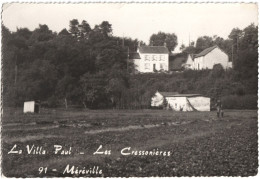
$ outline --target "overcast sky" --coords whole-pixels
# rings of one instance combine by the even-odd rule
[[[190,39],[195,41],[200,36],[206,35],[210,36],[217,35],[224,38],[227,38],[232,29],[236,27],[242,29],[253,23],[258,24],[257,15],[257,4],[233,3],[206,3],[202,4],[194,3],[163,3],[157,4],[153,3],[149,4],[145,3],[129,4],[118,3],[110,4],[87,3],[83,4],[15,4],[4,4],[2,16],[4,25],[14,32],[17,27],[26,27],[33,31],[40,24],[47,24],[51,30],[58,32],[65,28],[69,29],[69,21],[76,18],[80,21],[85,20],[90,24],[92,28],[103,21],[109,21],[112,25],[114,35],[141,39],[147,44],[151,35],[160,31],[177,34],[179,46],[175,49],[179,51],[179,47],[182,42],[187,45],[189,42],[189,33]]]

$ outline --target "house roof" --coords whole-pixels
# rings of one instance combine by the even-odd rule
[[[194,60],[194,59],[197,54],[188,54],[190,55],[192,60]]]
[[[168,54],[169,52],[167,47],[163,46],[140,46],[139,48],[139,52],[142,53],[148,53],[163,54]]]
[[[209,53],[216,48],[218,48],[218,47],[216,44],[215,46],[204,49],[203,51],[198,54],[196,54],[194,58],[196,58],[207,55]]]
[[[202,96],[201,94],[177,94],[173,96],[170,97],[189,97]]]
[[[133,52],[129,53],[129,59],[141,59],[140,55],[138,55],[140,54],[136,52]]]
[[[178,54],[170,55],[169,60],[169,69],[175,71],[177,70],[181,70],[182,69],[182,65],[187,62],[188,56],[188,54],[184,53],[180,53]]]
[[[190,97],[203,96],[200,94],[180,94],[177,92],[160,92],[158,91],[162,96],[167,97]]]
[[[168,97],[173,96],[179,94],[178,92],[159,92],[158,90],[159,93],[165,97]]]

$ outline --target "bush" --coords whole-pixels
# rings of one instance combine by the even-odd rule
[[[215,64],[213,67],[212,71],[211,72],[211,77],[214,78],[218,78],[223,76],[225,72],[223,66],[220,64]]]
[[[226,96],[222,97],[222,102],[224,110],[225,109],[257,109],[257,102],[258,98],[257,95],[246,95],[242,96],[234,95],[228,95],[230,96]]]

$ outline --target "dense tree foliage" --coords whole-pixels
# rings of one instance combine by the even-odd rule
[[[166,45],[167,49],[168,47],[169,52],[173,51],[177,45],[178,44],[177,40],[177,36],[173,33],[169,33],[159,32],[156,34],[152,34],[152,36],[150,38],[150,45],[153,46],[162,46]]]
[[[33,31],[23,28],[11,33],[6,27],[2,26],[3,77],[3,100],[4,106],[21,106],[25,100],[41,100],[42,105],[52,107],[60,106],[65,107],[75,105],[87,108],[149,108],[151,98],[157,90],[162,91],[177,91],[181,93],[199,93],[211,97],[213,102],[216,98],[223,97],[228,107],[239,104],[240,98],[251,106],[256,107],[257,85],[258,55],[257,51],[258,45],[258,27],[252,24],[244,29],[233,29],[228,39],[224,39],[220,37],[199,37],[196,43],[191,43],[190,47],[183,47],[183,51],[187,53],[197,53],[204,49],[213,45],[217,45],[229,54],[234,63],[234,69],[226,71],[220,66],[216,65],[213,70],[197,71],[187,71],[169,74],[163,73],[132,75],[128,69],[132,68],[132,64],[127,61],[127,52],[135,52],[139,44],[145,44],[136,39],[116,37],[112,35],[112,26],[107,20],[92,28],[84,19],[80,24],[76,18],[69,22],[69,29],[64,29],[57,33],[50,30],[47,25],[41,25]],[[151,36],[150,42],[154,45],[163,45],[165,41],[169,50],[173,50],[177,44],[177,36],[173,34],[167,34],[160,32]]]

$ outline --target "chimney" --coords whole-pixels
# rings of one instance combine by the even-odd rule
[[[167,42],[164,42],[164,46],[165,48],[167,44],[165,43]]]
[[[141,46],[141,42],[139,40],[138,45],[139,48]]]

